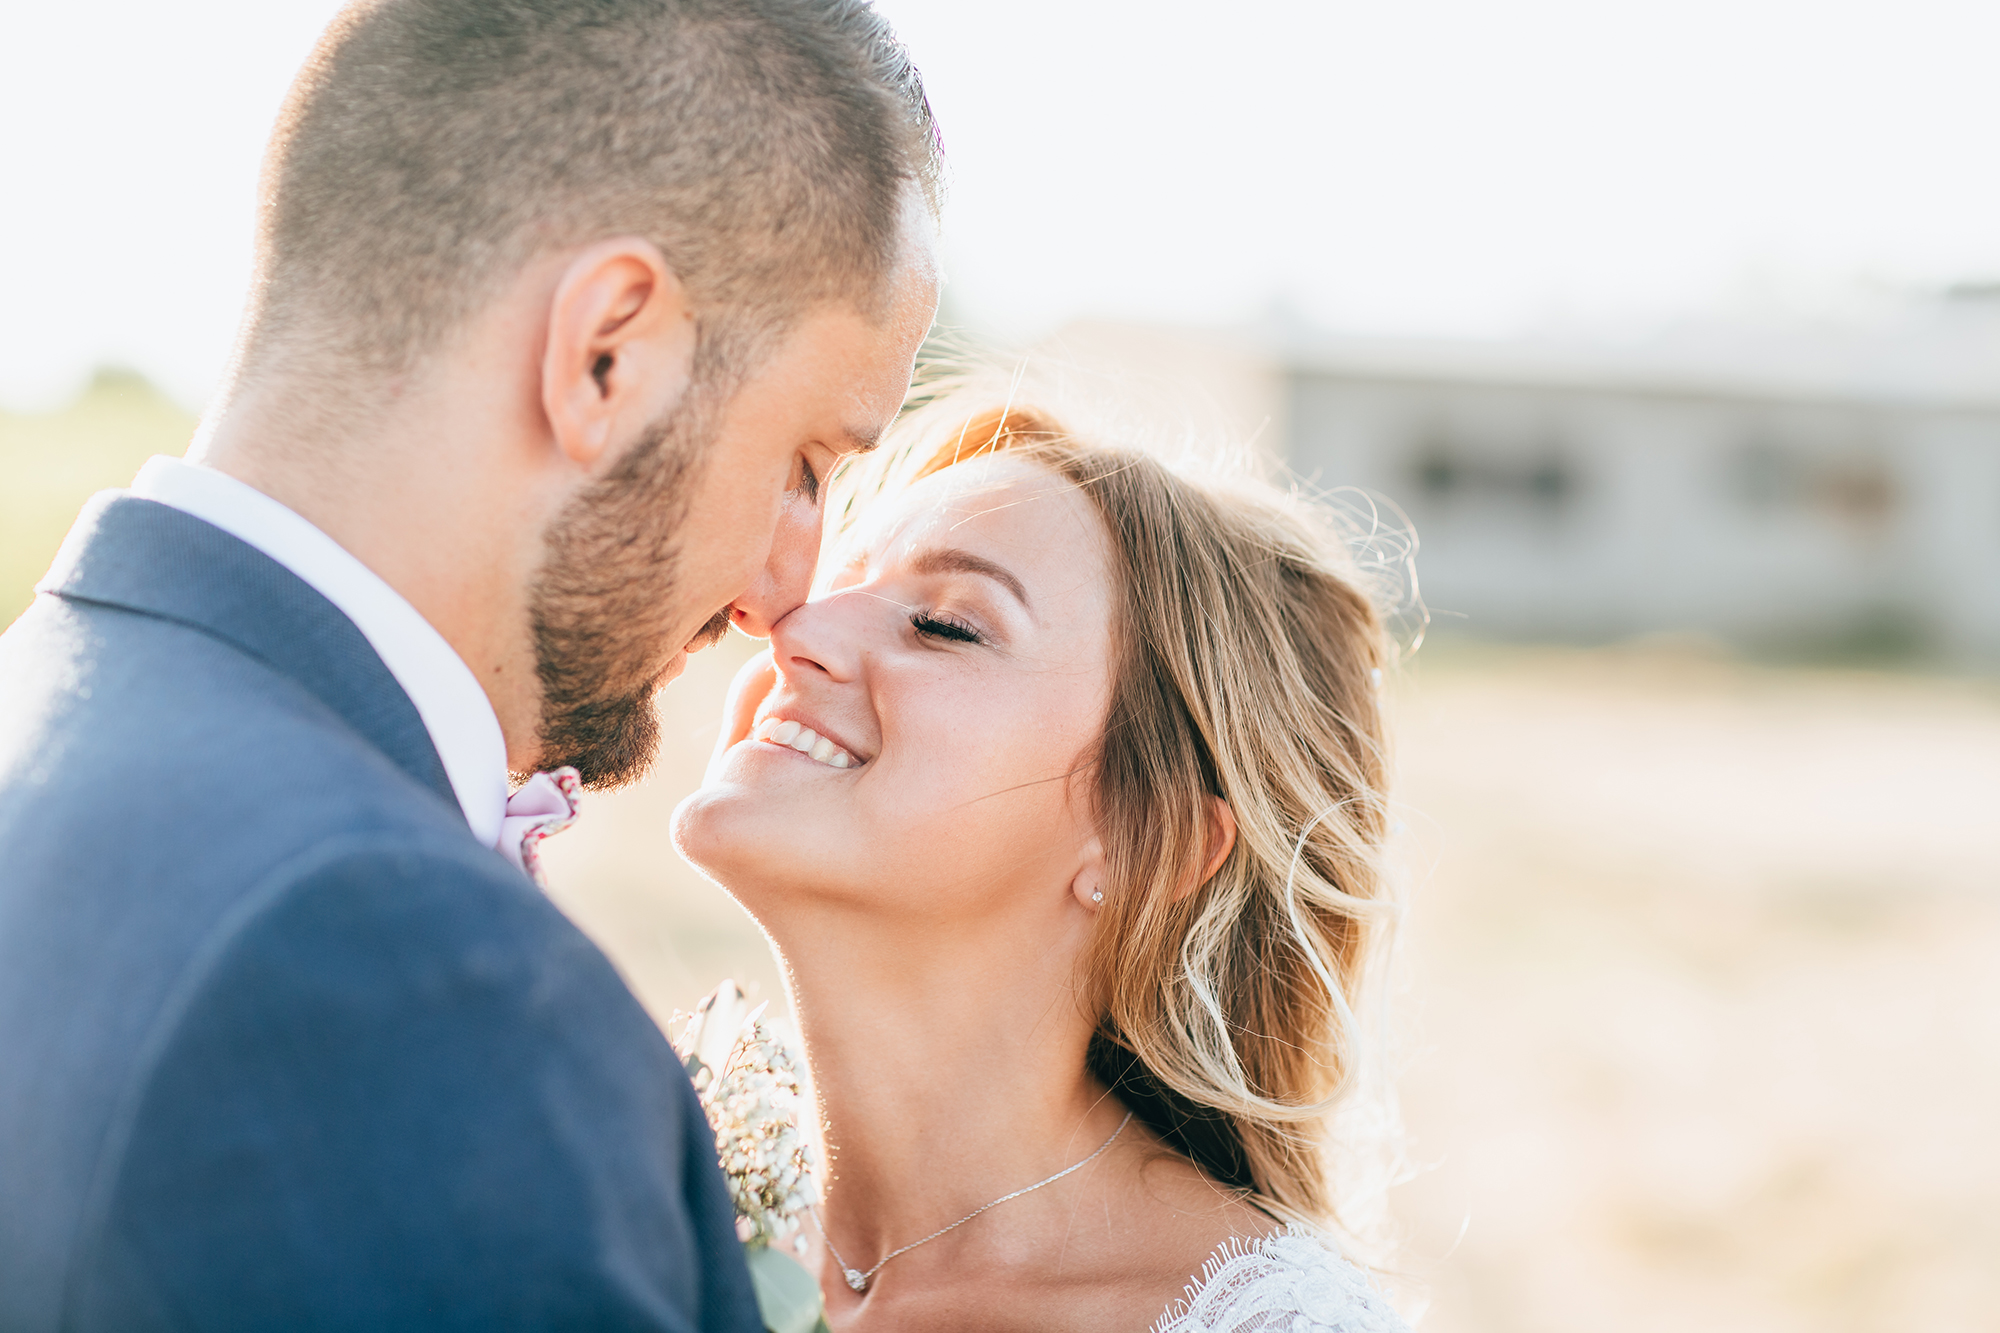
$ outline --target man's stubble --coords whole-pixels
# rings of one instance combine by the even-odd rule
[[[660,728],[652,701],[678,651],[713,644],[730,626],[730,609],[722,607],[687,644],[671,640],[685,613],[678,603],[678,574],[685,517],[721,418],[721,395],[695,388],[647,431],[609,474],[591,483],[571,499],[547,530],[544,563],[530,590],[530,612],[542,701],[539,763],[545,768],[573,765],[589,787],[623,786],[643,777],[657,752]]]

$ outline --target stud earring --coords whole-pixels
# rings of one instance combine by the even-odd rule
[[[1091,897],[1092,903],[1101,903],[1103,900],[1103,894],[1101,890],[1093,890]]]

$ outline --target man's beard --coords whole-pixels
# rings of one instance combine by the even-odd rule
[[[548,529],[544,563],[531,588],[529,605],[542,697],[540,766],[574,766],[589,787],[620,787],[644,776],[656,753],[660,731],[652,700],[682,643],[665,641],[682,616],[676,597],[681,533],[692,493],[717,428],[720,406],[697,385],[640,439],[608,475],[588,485],[567,504]],[[731,622],[726,607],[712,616],[688,646],[708,646],[721,637]]]

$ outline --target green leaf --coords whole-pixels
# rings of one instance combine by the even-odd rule
[[[801,1264],[789,1256],[765,1245],[746,1246],[745,1255],[761,1316],[769,1333],[821,1333],[826,1327],[823,1320],[823,1299],[817,1282]]]

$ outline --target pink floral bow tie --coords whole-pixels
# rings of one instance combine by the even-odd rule
[[[498,848],[539,887],[548,888],[539,860],[538,845],[546,838],[569,827],[575,820],[580,803],[581,783],[579,772],[573,767],[565,767],[532,775],[508,800]]]

